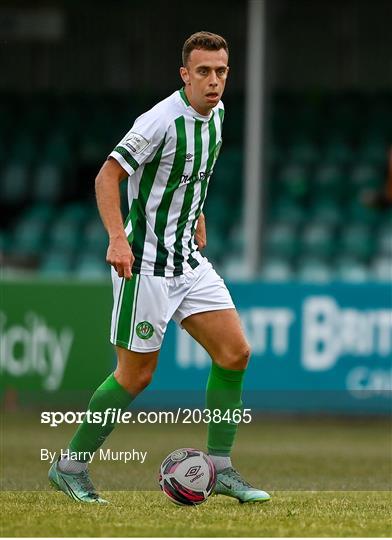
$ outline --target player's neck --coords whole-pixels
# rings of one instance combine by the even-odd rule
[[[187,98],[191,106],[196,112],[202,116],[207,117],[209,117],[213,108],[213,106],[203,109],[196,105],[193,100],[189,90],[189,86],[185,86],[184,91]]]

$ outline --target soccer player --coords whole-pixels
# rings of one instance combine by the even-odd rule
[[[107,260],[112,266],[114,304],[112,313],[111,340],[117,351],[117,368],[94,393],[89,404],[89,411],[104,411],[108,408],[126,409],[132,401],[150,382],[157,364],[158,356],[168,322],[172,318],[208,351],[212,362],[206,393],[206,408],[230,411],[240,408],[243,380],[249,357],[249,348],[231,297],[223,281],[200,251],[206,244],[205,220],[202,212],[209,182],[221,146],[224,109],[221,99],[229,72],[227,43],[221,36],[207,32],[198,32],[187,39],[183,48],[183,65],[179,71],[185,86],[137,118],[133,126],[111,153],[95,179],[98,209],[109,236]],[[261,502],[271,498],[267,493],[248,484],[232,466],[230,456],[237,429],[235,422],[224,421],[208,425],[208,450],[217,470],[216,493],[233,497],[242,502]],[[55,486],[76,500],[95,503],[105,502],[96,492],[88,475],[87,464],[83,459],[61,459],[50,468],[49,477]],[[83,422],[68,445],[74,456],[81,457],[98,449],[114,427]],[[128,183],[129,213],[124,225],[120,209],[119,183],[127,177]]]

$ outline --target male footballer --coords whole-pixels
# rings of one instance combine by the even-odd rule
[[[205,220],[202,211],[211,175],[221,146],[224,109],[221,99],[229,72],[227,43],[221,36],[207,32],[198,32],[187,39],[183,47],[180,73],[184,86],[137,118],[130,130],[110,154],[96,177],[96,192],[98,208],[109,237],[107,260],[111,265],[114,301],[111,326],[111,340],[117,351],[117,368],[94,393],[88,407],[90,411],[104,411],[109,408],[127,409],[136,396],[147,387],[152,378],[168,322],[172,318],[208,351],[212,361],[206,392],[206,405],[208,409],[232,410],[240,408],[243,380],[250,353],[239,319],[230,295],[223,281],[200,251],[206,244]],[[208,452],[217,470],[216,493],[236,498],[241,502],[263,502],[271,498],[267,493],[248,484],[232,466],[230,455],[238,427],[234,422],[222,421],[208,425]],[[50,467],[49,478],[54,485],[75,500],[91,503],[107,503],[97,494],[89,477],[86,462],[72,459],[60,459]],[[84,420],[68,445],[72,455],[80,457],[96,451],[103,443],[115,426],[89,423]],[[124,224],[120,208],[119,183],[128,178],[129,213]]]

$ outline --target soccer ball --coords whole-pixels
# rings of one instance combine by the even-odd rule
[[[171,501],[178,505],[197,505],[202,503],[207,499],[214,489],[216,482],[216,469],[210,457],[203,452],[199,450],[191,448],[183,448],[174,451],[165,458],[161,464],[159,478],[159,483],[162,490]]]

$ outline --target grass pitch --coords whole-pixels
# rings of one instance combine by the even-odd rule
[[[242,505],[225,497],[212,497],[200,507],[177,507],[157,492],[102,492],[111,502],[111,506],[93,506],[74,503],[60,493],[36,492],[12,493],[2,493],[1,502],[3,527],[2,536],[97,537],[115,536],[124,537],[140,536],[165,537],[209,537],[310,536],[362,536],[388,537],[391,533],[390,512],[391,496],[384,492],[275,492],[271,501],[262,504]]]
[[[112,503],[108,506],[93,506],[74,503],[61,493],[50,490],[46,479],[48,463],[40,461],[40,447],[54,449],[65,448],[73,430],[72,425],[53,428],[41,425],[37,414],[13,414],[2,417],[2,457],[1,536],[59,537],[150,536],[166,537],[263,536],[369,536],[388,537],[392,535],[391,509],[391,439],[390,424],[385,420],[319,419],[263,419],[248,425],[241,425],[233,459],[235,465],[249,481],[272,493],[272,500],[264,504],[240,505],[237,501],[221,496],[213,496],[200,507],[176,507],[157,489],[157,471],[162,460],[171,450],[185,446],[204,447],[206,425],[191,425],[119,426],[111,436],[106,447],[119,450],[138,449],[149,452],[145,463],[93,462],[90,468],[93,479],[101,494]]]

